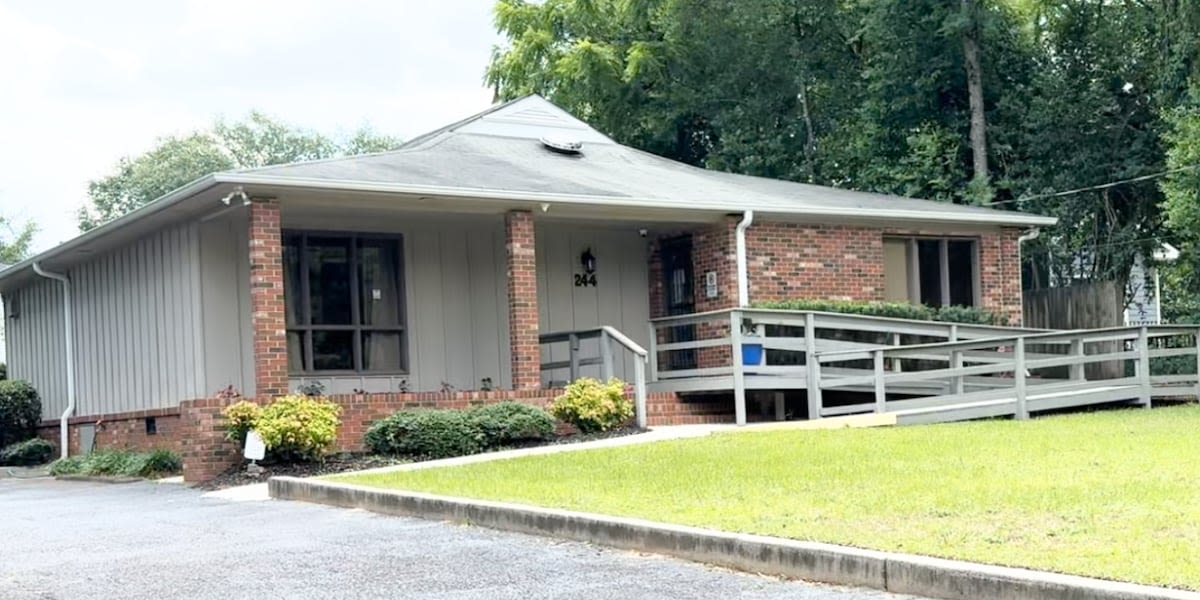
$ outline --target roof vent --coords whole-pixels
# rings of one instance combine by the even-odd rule
[[[583,145],[582,141],[555,136],[548,135],[541,137],[540,142],[548,149],[557,153],[574,155],[579,154]]]

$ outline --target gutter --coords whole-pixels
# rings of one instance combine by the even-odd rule
[[[744,308],[749,307],[749,288],[746,241],[745,232],[754,221],[754,210],[748,210],[743,213],[743,218],[736,228],[736,264],[738,280],[738,297],[739,307]]]
[[[40,262],[33,262],[32,267],[35,273],[43,277],[58,281],[63,285],[64,334],[66,362],[66,370],[68,405],[60,418],[60,430],[61,458],[66,459],[69,453],[69,437],[68,422],[76,407],[75,378],[75,361],[71,304],[71,289],[69,277],[59,273],[49,272],[42,269]]]

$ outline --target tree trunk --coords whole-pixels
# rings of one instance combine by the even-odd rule
[[[962,0],[962,7],[970,22],[969,26],[963,31],[962,38],[970,106],[970,140],[973,158],[973,179],[977,182],[986,183],[989,177],[986,135],[986,118],[985,114],[979,42],[979,25],[977,17],[976,0]]]
[[[800,85],[799,96],[802,112],[802,117],[805,124],[806,132],[806,139],[804,148],[805,160],[805,170],[808,183],[814,183],[814,166],[816,146],[815,133],[809,107],[807,88],[807,83]]]

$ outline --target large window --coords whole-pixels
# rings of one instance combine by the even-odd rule
[[[935,306],[959,305],[972,306],[979,304],[979,273],[977,268],[976,245],[974,240],[931,238],[884,238],[885,299],[894,302],[909,302]]]
[[[407,368],[404,311],[402,244],[399,236],[330,234],[306,232],[286,232],[284,238],[284,265],[289,372],[298,373],[403,373]]]

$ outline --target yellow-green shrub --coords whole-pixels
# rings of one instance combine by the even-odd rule
[[[257,404],[242,400],[227,407],[222,411],[225,419],[226,436],[229,440],[238,442],[240,444],[244,443],[246,436],[250,430],[254,429],[263,409]]]
[[[311,460],[320,458],[336,441],[342,407],[328,400],[297,395],[289,395],[277,399],[262,410],[255,427],[268,449],[282,458]]]
[[[605,383],[593,378],[581,378],[567,386],[564,394],[556,398],[549,408],[550,414],[563,421],[573,425],[583,433],[589,433],[606,431],[628,422],[634,415],[633,405],[624,395],[626,383],[614,378]]]

